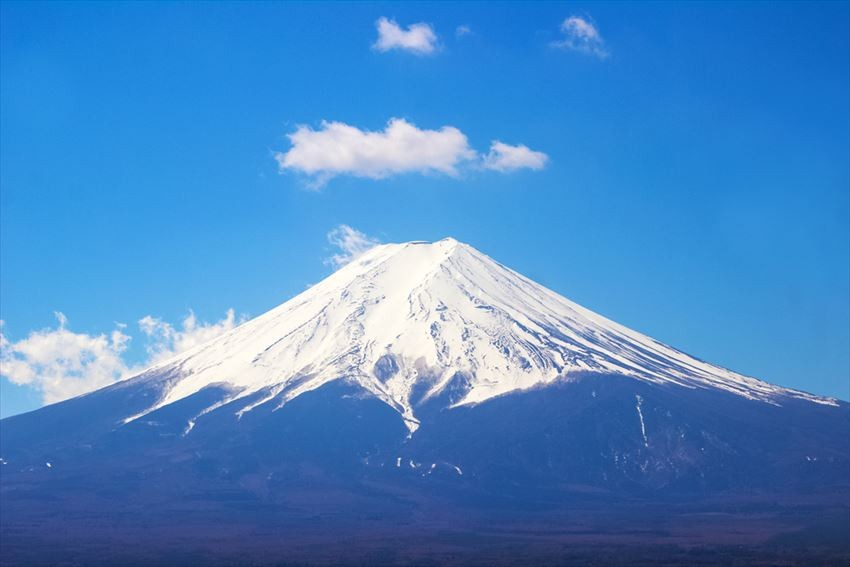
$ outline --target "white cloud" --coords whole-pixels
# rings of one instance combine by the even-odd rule
[[[508,172],[526,168],[534,170],[539,170],[544,168],[548,160],[548,156],[542,152],[534,151],[522,144],[513,146],[499,141],[493,141],[489,153],[483,157],[483,168],[503,172]]]
[[[210,324],[198,322],[192,312],[185,318],[180,331],[158,318],[147,316],[139,321],[139,327],[148,339],[147,349],[148,359],[140,365],[129,365],[123,357],[132,338],[125,333],[126,325],[118,323],[110,334],[93,335],[73,332],[67,328],[68,321],[64,314],[57,312],[58,327],[31,332],[26,338],[12,343],[0,330],[0,374],[15,384],[26,386],[40,392],[45,404],[53,403],[92,391],[136,374],[145,368],[211,339],[236,326],[234,311],[230,309],[223,320]]]
[[[458,174],[458,165],[475,157],[475,153],[469,146],[466,136],[456,128],[447,125],[437,130],[420,129],[403,119],[392,118],[383,131],[366,131],[344,123],[323,121],[320,129],[314,130],[308,126],[300,126],[288,137],[292,145],[288,152],[276,152],[274,156],[281,170],[296,170],[315,177],[315,185],[320,186],[333,177],[344,174],[377,179],[392,175],[413,172],[426,173],[435,172],[453,176]]]
[[[458,38],[472,34],[472,31],[470,27],[466,25],[461,25],[456,28],[455,32],[455,36]]]
[[[181,329],[177,329],[161,319],[148,315],[138,321],[139,328],[148,337],[147,351],[150,357],[144,366],[154,365],[206,342],[234,328],[245,320],[236,320],[233,308],[227,310],[225,317],[219,321],[214,323],[198,322],[194,313],[190,310],[188,315],[183,319]]]
[[[376,23],[378,38],[372,47],[378,51],[385,52],[395,49],[407,51],[419,55],[427,55],[435,52],[437,48],[437,36],[430,24],[422,23],[411,24],[406,31],[394,21],[382,16]]]
[[[462,167],[482,163],[485,169],[506,172],[522,168],[541,169],[548,158],[544,153],[532,151],[525,145],[511,146],[494,140],[488,155],[481,155],[472,149],[465,134],[455,127],[444,126],[438,130],[421,129],[403,119],[393,117],[383,131],[368,131],[340,122],[322,121],[320,129],[315,130],[307,126],[301,126],[288,136],[292,146],[288,151],[273,153],[281,172],[292,170],[312,177],[312,186],[320,187],[335,176],[346,175],[378,179],[405,173],[432,173],[457,176]]]
[[[609,53],[606,47],[605,42],[594,23],[588,19],[573,15],[564,20],[561,25],[560,29],[564,37],[562,40],[553,42],[553,46],[595,56],[601,59],[607,58]]]
[[[342,224],[330,231],[327,235],[328,241],[341,251],[325,259],[325,264],[332,266],[337,269],[349,263],[362,254],[380,243],[378,239],[369,236],[347,225]]]
[[[83,333],[75,333],[66,328],[67,318],[57,311],[58,328],[31,332],[27,338],[12,343],[0,332],[0,374],[16,384],[30,386],[41,393],[45,403],[52,403],[76,396],[109,384],[124,377],[128,369],[122,358],[122,353],[126,350],[130,337],[123,332],[124,325],[118,324],[110,334],[91,335]]]

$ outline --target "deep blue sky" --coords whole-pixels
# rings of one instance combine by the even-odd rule
[[[704,359],[780,384],[845,399],[850,398],[850,33],[848,3],[769,3],[317,4],[3,3],[0,11],[0,312],[10,341],[55,323],[54,310],[65,312],[75,332],[108,333],[119,320],[136,336],[135,321],[150,313],[177,322],[191,307],[202,319],[218,319],[231,306],[241,313],[259,315],[328,274],[326,232],[343,222],[385,241],[430,240],[451,235],[595,311]],[[411,174],[378,180],[338,177],[316,192],[294,173],[279,174],[271,152],[288,149],[287,135],[300,123],[317,127],[323,118],[378,131],[392,117],[402,117],[422,128],[458,127],[478,150],[494,139],[524,144],[549,155],[547,168],[504,175],[475,170],[453,177]],[[373,50],[376,19],[432,23],[443,47],[431,57]],[[604,59],[553,47],[562,21],[572,14],[594,21],[611,55]],[[4,416],[38,406],[38,395],[3,378],[0,411]],[[142,341],[135,337],[129,357],[143,357]],[[458,25],[467,25],[474,33],[456,39]]]

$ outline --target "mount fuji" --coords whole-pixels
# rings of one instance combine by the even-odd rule
[[[470,246],[450,239],[377,246],[294,298],[212,340],[107,388],[0,422],[0,530],[3,564],[51,563],[60,555],[70,564],[196,563],[509,564],[579,563],[607,552],[612,562],[724,563],[730,552],[759,562],[850,559],[850,404],[781,387],[710,364],[607,319],[518,274]]]

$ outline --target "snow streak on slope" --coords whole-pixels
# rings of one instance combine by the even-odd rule
[[[263,391],[266,395],[239,410],[241,414],[270,401],[279,405],[337,378],[353,380],[398,411],[413,432],[417,425],[415,402],[452,390],[454,405],[478,403],[503,394],[552,382],[571,373],[583,371],[620,374],[655,383],[673,383],[692,388],[718,388],[752,399],[775,403],[782,396],[793,396],[831,405],[834,401],[779,387],[705,363],[598,315],[504,267],[478,251],[450,238],[433,243],[420,242],[380,245],[291,300],[217,338],[150,370],[167,377],[162,397],[152,410],[182,399],[211,384],[227,383],[235,399]]]

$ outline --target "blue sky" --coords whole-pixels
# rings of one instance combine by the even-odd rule
[[[7,347],[37,335],[29,361],[63,352],[62,336],[93,347],[81,360],[86,373],[89,356],[109,355],[99,371],[134,368],[156,354],[274,307],[330,273],[328,232],[344,223],[380,241],[433,240],[452,235],[585,306],[699,357],[782,385],[846,399],[850,396],[850,53],[848,3],[551,3],[534,4],[2,3],[0,11],[0,307]],[[449,142],[446,132],[459,132],[464,142],[442,161],[419,164],[411,153],[385,166],[315,164],[304,150],[282,171],[278,158],[295,149],[297,128],[333,145],[324,120],[375,133],[380,157],[394,142],[383,130],[394,117],[435,143]],[[45,383],[16,373],[18,385],[0,377],[0,416],[36,408],[45,400]],[[513,167],[494,167],[491,143],[498,141],[545,157]],[[398,23],[402,45],[377,47],[379,18]],[[422,22],[434,37],[408,36],[408,26]],[[190,309],[198,318],[181,327]]]

